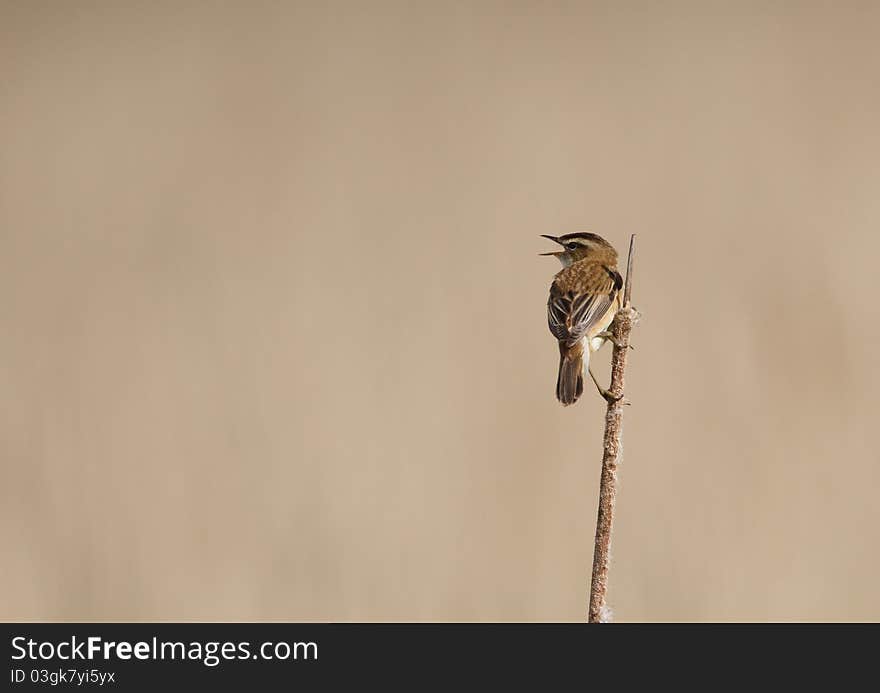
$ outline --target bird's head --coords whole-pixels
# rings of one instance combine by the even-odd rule
[[[573,263],[586,258],[593,258],[615,264],[617,257],[616,251],[610,244],[598,235],[585,232],[578,232],[557,237],[546,235],[541,236],[549,239],[562,246],[562,250],[553,252],[541,253],[541,255],[553,256],[558,258],[565,268]]]

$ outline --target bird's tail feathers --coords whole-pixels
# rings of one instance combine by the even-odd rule
[[[564,341],[559,341],[560,359],[556,391],[557,399],[565,406],[575,403],[583,392],[584,382],[584,349],[581,341],[573,345],[567,345]]]

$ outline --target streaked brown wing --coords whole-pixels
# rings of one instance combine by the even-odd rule
[[[563,273],[552,283],[548,303],[548,323],[551,333],[559,340],[574,344],[583,338],[590,330],[607,312],[614,301],[621,284],[619,273],[597,264],[590,266],[569,268],[576,271],[574,275]]]

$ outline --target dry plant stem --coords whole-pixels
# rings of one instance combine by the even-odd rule
[[[590,598],[588,619],[591,624],[609,621],[605,604],[607,586],[610,546],[617,480],[617,467],[620,459],[625,369],[628,355],[630,332],[639,314],[630,306],[634,234],[630,241],[623,306],[616,315],[611,327],[615,345],[613,350],[610,392],[612,396],[607,405],[606,422],[603,443],[603,452]]]

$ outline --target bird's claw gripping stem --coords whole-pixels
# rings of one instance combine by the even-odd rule
[[[606,330],[596,334],[596,336],[605,339],[610,342],[615,346],[621,348],[624,346],[617,341],[611,331]],[[634,346],[630,344],[627,347],[634,350]]]

